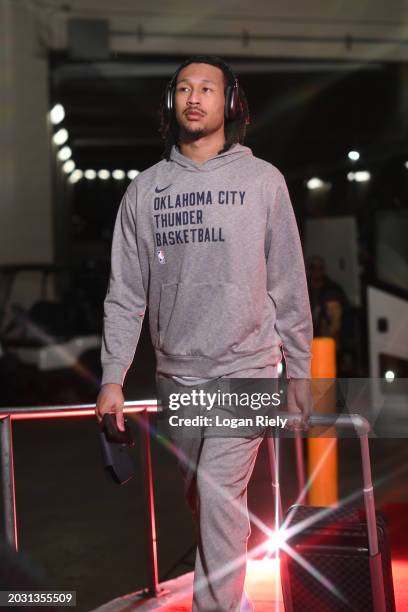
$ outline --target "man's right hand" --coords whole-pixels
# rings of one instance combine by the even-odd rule
[[[309,426],[308,420],[313,409],[313,398],[311,390],[311,380],[306,378],[304,379],[297,379],[291,378],[288,383],[287,396],[287,408],[290,413],[299,415],[299,419],[288,424],[288,429],[294,430],[299,427],[304,430],[308,430]]]
[[[102,386],[97,398],[95,411],[98,422],[100,424],[105,414],[110,413],[116,415],[116,421],[118,429],[121,431],[125,431],[123,411],[124,405],[124,398],[121,384],[107,383]]]

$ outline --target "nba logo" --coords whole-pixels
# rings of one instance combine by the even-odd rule
[[[158,259],[160,264],[164,264],[166,263],[165,256],[163,250],[159,249],[158,251],[157,249],[157,253]]]

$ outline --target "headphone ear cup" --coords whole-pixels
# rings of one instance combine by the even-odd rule
[[[225,109],[224,113],[225,115],[225,119],[232,120],[236,119],[239,109],[239,104],[238,87],[234,86],[228,85],[226,89],[225,96]]]
[[[171,85],[166,86],[165,97],[165,106],[166,112],[169,117],[172,112],[173,108],[173,89]]]
[[[231,89],[232,89],[230,85],[227,85],[227,86],[225,90],[225,98],[224,113],[224,117],[227,121],[231,119],[231,105],[230,107],[231,99]]]
[[[232,88],[231,97],[230,107],[231,109],[231,119],[236,119],[239,111],[240,106],[239,103],[239,99],[238,86],[236,85]]]

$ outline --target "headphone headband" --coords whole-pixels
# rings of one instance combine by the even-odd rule
[[[188,59],[183,62],[177,69],[173,74],[170,80],[169,85],[174,85],[178,75],[182,69],[189,65],[193,63],[205,63],[220,68],[223,72],[228,74],[231,86],[238,84],[238,80],[236,76],[228,64],[227,64],[220,58],[214,56],[213,58],[205,56],[197,56]]]

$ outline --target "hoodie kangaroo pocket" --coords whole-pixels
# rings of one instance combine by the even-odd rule
[[[167,355],[182,356],[198,356],[217,359],[229,352],[238,353],[251,351],[251,336],[259,330],[254,305],[251,301],[248,287],[230,283],[219,283],[178,283],[162,285],[161,290],[159,312],[159,341],[158,348]]]

